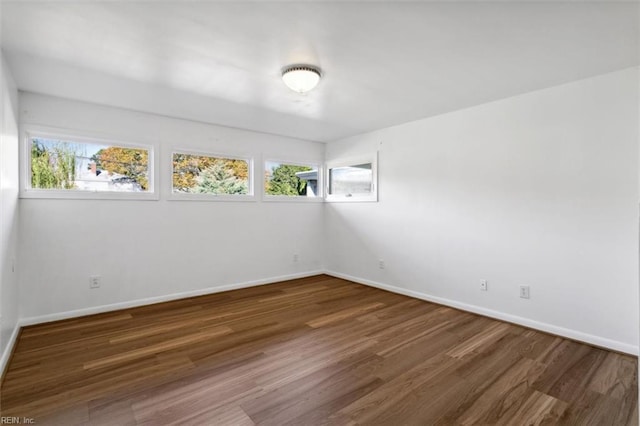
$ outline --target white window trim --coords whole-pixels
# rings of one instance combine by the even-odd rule
[[[311,161],[297,159],[295,160],[279,159],[267,158],[262,161],[262,168],[260,176],[262,177],[262,201],[267,202],[279,202],[310,203],[324,202],[324,190],[325,186],[324,177],[324,168],[321,161]],[[305,166],[309,166],[316,167],[318,171],[318,193],[315,197],[295,196],[270,195],[266,193],[264,178],[267,170],[266,165],[267,162],[271,162],[290,165]]]
[[[170,153],[168,164],[169,177],[167,187],[168,193],[166,198],[170,201],[200,201],[245,202],[256,202],[255,189],[255,178],[256,174],[254,158],[250,155],[235,153],[230,153],[214,152],[199,150],[178,148],[174,147]],[[249,183],[248,194],[239,195],[221,194],[207,194],[181,193],[173,191],[173,158],[174,154],[181,154],[229,159],[234,160],[242,160],[247,161],[249,174],[248,179]]]
[[[327,162],[325,166],[325,183],[326,193],[325,200],[328,202],[378,202],[378,151],[370,154],[360,156],[344,158],[339,158]],[[330,169],[334,168],[350,166],[367,163],[371,163],[372,171],[372,189],[371,193],[365,194],[329,194],[330,185],[329,181],[330,177]]]
[[[94,199],[117,200],[159,200],[158,186],[159,178],[159,144],[130,142],[132,141],[123,142],[121,138],[91,132],[71,130],[37,125],[25,125],[20,132],[20,198],[31,199]],[[31,141],[32,137],[40,137],[81,143],[111,145],[126,148],[135,148],[149,150],[149,190],[145,192],[88,191],[84,190],[41,189],[31,188]]]

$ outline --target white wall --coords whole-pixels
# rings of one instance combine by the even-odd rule
[[[634,68],[572,83],[327,144],[327,160],[379,150],[379,203],[325,204],[327,268],[337,274],[371,284],[393,286],[394,289],[624,351],[638,352],[638,70]],[[519,299],[519,285],[531,286],[531,299]],[[481,278],[489,280],[489,292],[478,291]],[[385,259],[386,269],[378,269],[378,259]]]
[[[58,200],[46,199],[21,199],[21,315],[27,323],[95,311],[106,305],[123,306],[132,301],[145,301],[178,293],[206,292],[241,283],[254,283],[313,273],[322,270],[322,203],[313,203],[169,201],[164,196],[158,201]],[[36,124],[110,136],[122,141],[159,143],[161,152],[161,186],[166,189],[170,186],[170,156],[172,147],[211,151],[215,153],[249,153],[260,163],[260,158],[323,160],[324,152],[323,144],[164,117],[21,92],[20,101],[21,124]],[[100,289],[89,289],[89,275],[102,275],[103,283]],[[293,263],[293,253],[299,253],[299,262]]]
[[[415,295],[628,352],[638,351],[638,90],[637,69],[629,69],[327,144],[327,160],[379,150],[380,202],[351,204],[238,203],[206,202],[66,200],[21,199],[20,248],[21,316],[28,322],[58,318],[182,293],[210,291],[239,283],[255,283],[322,271],[324,258],[330,273]],[[325,146],[314,143],[26,93],[20,95],[21,121],[112,136],[117,139],[160,144],[163,166],[162,187],[169,187],[169,147],[248,152],[257,157],[323,159]],[[103,288],[89,290],[88,276],[103,275]],[[531,300],[518,299],[519,285],[531,285]],[[489,280],[489,292],[479,292],[479,279]],[[294,251],[301,255],[298,264],[291,261]],[[379,258],[385,259],[386,269],[378,269]]]
[[[17,336],[18,306],[18,273],[15,267],[15,262],[17,258],[18,232],[18,131],[17,123],[18,105],[18,92],[12,76],[6,63],[3,55],[0,55],[0,132],[0,280],[0,372],[3,371],[11,351],[12,341]]]

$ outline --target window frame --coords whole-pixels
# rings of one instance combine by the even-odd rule
[[[255,190],[255,164],[253,156],[247,154],[214,152],[202,150],[174,147],[170,151],[168,166],[169,173],[167,189],[167,199],[171,201],[200,201],[245,202],[252,202],[256,201]],[[247,162],[248,166],[248,193],[235,195],[231,194],[186,193],[174,192],[173,181],[173,160],[174,154],[179,154],[236,160],[242,160]]]
[[[325,172],[325,200],[328,202],[378,202],[378,151],[369,154],[351,157],[338,158],[327,162],[325,165],[326,174]],[[371,163],[372,179],[372,190],[370,193],[354,194],[331,194],[330,189],[331,169],[335,168],[352,166],[362,164],[368,164]]]
[[[300,202],[307,203],[324,202],[324,190],[325,186],[324,177],[324,169],[322,161],[310,161],[297,159],[293,160],[266,158],[262,160],[262,172],[260,176],[262,177],[262,201],[267,202],[292,202],[298,203]],[[269,162],[278,163],[288,165],[316,167],[318,172],[318,183],[317,194],[315,197],[297,196],[271,195],[266,193],[266,187],[264,177],[267,171],[266,163]]]
[[[32,125],[22,127],[20,134],[20,190],[19,197],[26,199],[60,199],[123,200],[149,200],[154,201],[159,200],[159,147],[157,143],[134,142],[129,140],[123,142],[122,138],[93,132],[70,130],[52,127]],[[32,172],[31,167],[32,161],[31,156],[31,140],[38,137],[82,144],[93,144],[108,145],[125,148],[148,150],[149,184],[149,191],[139,192],[99,191],[31,188],[31,181]]]

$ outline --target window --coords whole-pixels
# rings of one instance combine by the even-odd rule
[[[265,199],[270,200],[308,200],[312,199],[321,200],[321,170],[318,165],[301,163],[294,163],[274,161],[266,161],[264,173],[264,189]]]
[[[377,201],[377,155],[347,160],[339,160],[331,162],[327,165],[328,174],[327,179],[327,201]]]
[[[152,172],[153,150],[148,146],[130,145],[109,141],[57,135],[50,133],[27,132],[25,148],[27,161],[26,173],[22,197],[64,198],[148,198],[157,199],[154,190],[154,177]]]
[[[182,152],[174,152],[172,156],[172,194],[176,195],[178,199],[203,199],[219,197],[223,199],[235,199],[250,198],[253,194],[251,174],[252,164],[251,159]]]

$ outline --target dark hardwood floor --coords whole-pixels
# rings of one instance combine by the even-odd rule
[[[364,424],[395,425],[563,424],[572,425],[638,425],[637,358],[627,356],[502,322],[326,276],[308,278],[23,328],[1,389],[1,415],[33,418],[38,425],[126,425],[145,424],[269,425]]]

